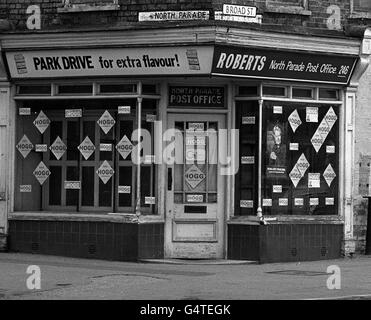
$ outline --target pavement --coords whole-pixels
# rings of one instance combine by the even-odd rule
[[[184,263],[119,262],[99,260],[81,259],[52,256],[14,253],[0,253],[0,300],[43,300],[47,299],[58,300],[74,299],[147,300],[258,300],[297,299],[334,299],[371,300],[371,256],[360,256],[335,260],[294,263],[254,264],[222,263]],[[38,266],[40,270],[40,289],[28,289],[29,277],[27,270],[30,265]],[[339,266],[341,289],[329,289],[327,285],[332,274],[327,272],[329,266]]]

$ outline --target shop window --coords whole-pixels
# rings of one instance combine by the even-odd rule
[[[17,86],[17,94],[20,95],[50,95],[51,93],[51,88],[50,84],[46,84],[48,85],[21,85]]]
[[[336,215],[338,211],[339,149],[339,106],[268,102],[264,105],[263,148],[263,178],[262,182],[263,190],[263,215]]]
[[[99,87],[99,93],[104,94],[115,94],[136,93],[137,91],[137,86],[134,84],[100,84]]]
[[[30,101],[24,104],[31,108],[31,115],[19,115],[17,121],[17,159],[15,201],[15,210],[21,211],[30,210],[36,211],[49,210],[100,212],[119,212],[134,213],[136,203],[136,180],[137,166],[132,157],[133,148],[137,143],[132,135],[137,126],[136,111],[136,99],[89,101],[83,100],[45,102]],[[141,165],[141,213],[146,214],[155,214],[156,189],[155,185],[156,167],[152,158]],[[143,99],[142,129],[148,131],[152,152],[154,128],[153,117],[156,117],[157,100]],[[122,113],[118,111],[118,106],[131,107]],[[142,157],[146,157],[142,150]],[[155,200],[148,202],[148,198]]]
[[[307,88],[294,88],[296,87],[292,88],[292,97],[294,98],[309,99],[313,99],[313,89]]]
[[[93,88],[91,84],[87,84],[89,85],[58,85],[58,94],[74,94],[78,95],[87,94],[92,94],[93,90]]]
[[[287,96],[287,89],[286,87],[270,86],[264,86],[263,89],[263,95],[268,96],[285,97]]]
[[[308,10],[308,0],[265,0],[266,6],[265,12],[271,12],[289,14],[311,15],[311,11]]]
[[[335,89],[320,88],[319,91],[319,99],[326,100],[339,100],[339,91]]]
[[[239,170],[235,177],[235,215],[256,215],[257,205],[257,201],[258,167],[258,147],[259,143],[258,136],[259,121],[258,114],[258,101],[236,101],[236,121],[235,126],[239,131],[240,140],[239,141]]]
[[[258,87],[256,86],[239,86],[238,89],[238,95],[241,96],[258,96]]]

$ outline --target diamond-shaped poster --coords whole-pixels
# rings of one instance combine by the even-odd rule
[[[86,137],[77,148],[79,148],[78,149],[86,161],[95,151],[95,147],[94,145],[88,136],[86,136]]]
[[[119,142],[116,146],[117,151],[118,151],[123,158],[124,159],[126,159],[131,152],[132,152],[133,146],[131,142],[127,137],[125,134],[124,136]]]
[[[331,165],[330,163],[326,168],[323,174],[323,176],[325,180],[329,187],[330,187],[333,180],[335,179],[336,175],[335,171],[334,170]]]
[[[296,163],[290,173],[289,176],[291,180],[295,187],[297,187],[297,186],[300,181],[305,175],[306,172],[310,165],[305,156],[303,152],[300,157],[298,159]]]
[[[42,161],[38,164],[38,165],[33,172],[33,174],[40,184],[41,186],[47,180],[51,173],[50,171]]]
[[[115,124],[115,120],[114,119],[108,111],[106,110],[102,115],[97,122],[98,124],[104,132],[106,134],[108,133]]]
[[[37,117],[34,121],[33,123],[37,128],[42,135],[48,127],[50,123],[50,122],[49,118],[45,115],[43,111],[40,111],[39,115]]]
[[[34,147],[33,145],[26,135],[23,135],[23,136],[16,146],[16,147],[21,154],[22,154],[23,158],[26,158],[31,151]]]
[[[186,181],[192,189],[194,189],[204,180],[206,176],[196,165],[192,165],[186,172],[185,175],[185,179]]]
[[[290,115],[288,118],[288,122],[289,122],[292,129],[295,134],[296,129],[302,124],[302,122],[298,113],[297,109],[295,109]]]
[[[57,160],[61,160],[60,159],[63,155],[67,149],[66,145],[63,142],[59,136],[58,136],[51,146],[49,148],[53,154],[56,158]]]
[[[319,153],[318,152],[325,141],[328,135],[338,118],[333,108],[331,106],[330,108],[322,120],[313,136],[312,135],[311,142],[317,153]]]
[[[114,170],[113,169],[107,161],[105,160],[96,172],[104,184],[106,184],[114,174]]]

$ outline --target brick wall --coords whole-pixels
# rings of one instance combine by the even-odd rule
[[[113,3],[113,0],[35,0],[30,1],[22,0],[2,0],[0,4],[0,19],[6,19],[10,21],[12,30],[25,30],[27,17],[26,12],[28,6],[32,4],[40,6],[42,15],[42,29],[68,28],[86,26],[103,26],[108,25],[113,26],[128,23],[134,23],[138,21],[138,12],[145,11],[180,10],[210,10],[212,21],[214,18],[214,11],[221,11],[223,3],[227,3],[256,6],[258,9],[258,14],[263,14],[263,25],[275,28],[284,28],[298,32],[318,31],[325,32],[329,31],[327,25],[327,21],[330,16],[327,12],[327,8],[331,5],[335,5],[340,8],[341,18],[341,28],[347,24],[346,19],[350,12],[349,0],[308,0],[308,8],[313,14],[307,15],[288,13],[291,5],[300,4],[304,0],[285,0],[288,4],[280,7],[285,10],[281,13],[273,12],[270,10],[266,9],[268,4],[271,8],[279,5],[276,0],[205,0],[201,1],[195,0],[117,0],[120,6],[119,10],[95,12],[90,12],[58,13],[56,9],[64,7],[65,1],[69,1],[72,4],[80,4],[84,1],[89,4],[94,3],[100,4]],[[245,25],[239,23],[239,27]],[[340,28],[337,32],[343,32]]]
[[[355,117],[355,134],[356,138],[355,149],[355,172],[354,191],[355,195],[354,212],[354,238],[356,241],[356,252],[364,252],[365,246],[367,223],[367,218],[368,200],[361,197],[364,195],[370,194],[371,189],[370,185],[371,169],[371,115],[369,111],[371,96],[370,90],[371,84],[371,68],[370,66],[360,80],[360,85],[357,92],[357,99]]]

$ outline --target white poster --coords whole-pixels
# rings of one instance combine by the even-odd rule
[[[272,199],[263,199],[262,203],[263,207],[271,207],[272,205]]]
[[[290,151],[298,151],[299,149],[299,143],[290,143],[289,146]]]
[[[282,193],[282,185],[273,185],[273,193]]]
[[[310,198],[310,206],[318,206],[319,204],[319,198]]]
[[[38,164],[38,165],[33,172],[33,174],[40,184],[41,186],[47,180],[51,173],[50,171],[42,161]]]
[[[303,206],[304,204],[304,198],[294,198],[294,205],[297,206]]]
[[[51,146],[49,148],[52,153],[56,158],[59,161],[64,154],[67,149],[66,145],[63,142],[59,136],[58,136]]]
[[[105,134],[107,134],[115,124],[115,120],[114,119],[108,111],[106,110],[98,120],[97,122],[98,124]]]
[[[306,122],[312,122],[317,123],[318,121],[318,107],[306,107]]]
[[[24,158],[26,158],[31,151],[32,149],[33,151],[34,146],[25,134],[23,136],[16,146],[16,147],[23,157]]]
[[[288,206],[288,198],[279,198],[279,206]]]
[[[308,173],[308,188],[320,188],[320,173]]]
[[[196,165],[192,165],[185,173],[185,180],[191,188],[191,189],[195,189],[206,177],[206,176]]]
[[[326,168],[323,174],[323,176],[325,180],[329,187],[330,187],[332,182],[336,177],[336,173],[330,163]]]
[[[333,197],[326,197],[325,200],[325,205],[328,206],[332,206],[336,203],[335,202]]]
[[[331,106],[330,108],[321,122],[319,126],[313,136],[311,140],[311,142],[317,153],[319,153],[318,152],[325,141],[329,133],[337,120],[337,117],[335,112],[333,108]]]
[[[288,118],[288,122],[289,122],[294,134],[297,129],[302,123],[302,122],[298,113],[297,109],[295,109],[290,115]]]
[[[65,118],[75,118],[82,117],[82,109],[66,109],[65,112]]]
[[[123,159],[126,159],[133,149],[133,146],[131,142],[127,137],[125,134],[123,137],[116,146],[117,151],[119,152]]]
[[[254,204],[253,200],[240,200],[240,207],[243,208],[253,208]]]
[[[289,176],[295,188],[296,188],[301,179],[304,177],[306,172],[310,165],[305,156],[303,152],[300,157],[298,159],[296,163],[293,168],[289,174]]]
[[[155,197],[145,197],[145,204],[153,204],[151,205],[155,204]]]
[[[110,180],[114,173],[114,171],[113,169],[107,161],[105,160],[101,165],[96,172],[97,174],[104,184],[105,184]]]
[[[88,160],[91,155],[95,152],[95,147],[94,145],[88,136],[86,136],[86,137],[78,147],[78,149],[86,161],[87,160]]]
[[[31,193],[32,191],[32,185],[20,185],[20,192],[23,193]]]
[[[130,194],[131,192],[131,186],[120,186],[119,184],[118,189],[118,193],[121,194]]]
[[[43,111],[40,111],[39,115],[37,117],[34,121],[33,123],[39,131],[42,135],[48,127],[50,123],[50,122],[49,118],[45,115]]]

